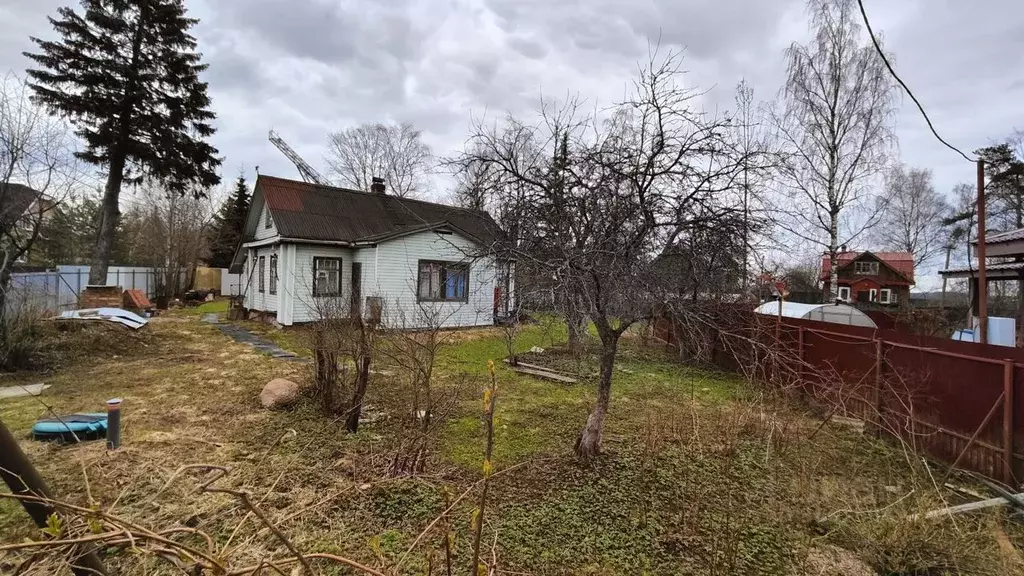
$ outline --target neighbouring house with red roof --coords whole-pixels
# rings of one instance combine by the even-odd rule
[[[885,305],[895,305],[901,302],[909,302],[910,287],[914,285],[914,256],[908,252],[898,252],[844,251],[837,254],[838,298],[849,303],[873,303]],[[826,302],[830,297],[830,259],[827,253],[822,256],[822,262],[820,279],[823,283],[823,291]]]

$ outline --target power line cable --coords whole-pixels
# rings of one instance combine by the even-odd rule
[[[885,55],[874,33],[869,21],[863,4],[863,0],[857,0],[866,27],[877,53],[881,58],[888,70],[917,106],[934,136],[943,144],[960,155],[966,160],[970,162],[975,162],[963,152],[943,139],[937,132],[926,112],[921,104],[904,81],[898,75]]]

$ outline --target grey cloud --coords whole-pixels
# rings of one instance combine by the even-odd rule
[[[214,143],[225,157],[226,178],[244,164],[249,174],[257,163],[263,172],[296,177],[294,167],[266,141],[266,131],[272,126],[310,162],[321,167],[328,131],[364,122],[390,119],[413,121],[439,154],[447,154],[463,145],[471,116],[501,118],[507,110],[528,117],[541,96],[580,95],[590,105],[606,105],[619,98],[652,43],[685,50],[686,84],[711,91],[700,99],[709,110],[732,108],[734,85],[745,76],[760,100],[772,97],[785,76],[781,49],[807,32],[802,0],[382,0],[357,3],[351,0],[186,0],[191,14],[202,20],[194,32],[210,69],[205,73],[218,117]],[[926,105],[943,136],[968,151],[1024,126],[1018,110],[1024,91],[1016,55],[1024,52],[1024,20],[1015,0],[979,0],[974,3],[921,0],[863,0],[877,28],[885,31],[886,45],[897,57],[897,68]],[[28,62],[20,53],[32,47],[28,35],[53,37],[45,17],[72,0],[4,0],[0,9],[0,70],[23,71]],[[939,190],[972,177],[955,156],[935,141],[910,102],[905,100],[896,125],[904,161],[934,170]]]

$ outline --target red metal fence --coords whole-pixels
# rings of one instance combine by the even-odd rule
[[[745,371],[792,387],[830,411],[864,420],[874,433],[899,438],[914,450],[961,468],[971,470],[1015,486],[1024,474],[1024,424],[1024,350],[956,341],[897,332],[786,318],[770,318],[746,313],[741,316],[741,326],[700,331],[695,336],[692,323],[663,319],[655,323],[655,336],[679,348],[681,333],[684,349],[689,338],[712,339],[710,360],[721,369]]]

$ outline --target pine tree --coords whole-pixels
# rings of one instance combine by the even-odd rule
[[[36,98],[54,112],[69,117],[86,146],[78,157],[108,170],[91,264],[90,283],[104,283],[120,215],[118,201],[122,185],[137,183],[147,176],[159,181],[172,193],[200,195],[219,182],[217,150],[204,141],[214,133],[207,86],[198,76],[206,67],[196,50],[196,39],[187,32],[198,20],[186,16],[183,0],[82,0],[83,16],[64,6],[50,22],[61,37],[55,41],[32,38],[41,52],[24,54],[39,66],[28,71]]]
[[[208,263],[211,267],[224,268],[229,267],[243,232],[250,202],[250,195],[244,177],[240,175],[236,181],[235,188],[231,196],[227,198],[221,206],[215,219],[210,238],[211,254]]]

